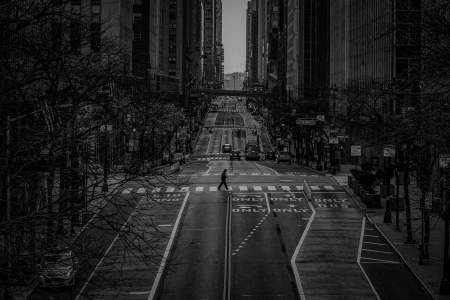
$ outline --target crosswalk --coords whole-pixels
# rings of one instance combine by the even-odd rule
[[[282,176],[286,176],[286,174],[275,173],[263,172],[265,173],[259,172],[229,172],[231,171],[227,172],[228,176],[275,176],[279,177]],[[194,177],[217,176],[219,176],[222,174],[218,172],[211,173],[207,172],[206,173],[190,174],[179,174],[180,177],[187,177],[185,176]],[[319,177],[319,175],[313,174],[302,174],[298,173],[300,174],[295,174],[295,176],[304,177]],[[287,174],[290,175],[292,174]]]
[[[122,190],[122,194],[136,194],[173,193],[192,192],[196,193],[207,192],[217,192],[217,185],[209,185],[203,186],[180,186],[148,187],[127,187]],[[302,185],[254,185],[247,185],[241,184],[233,185],[233,184],[228,186],[229,190],[235,192],[300,192],[304,190],[304,186]],[[329,185],[321,185],[319,186],[313,185],[309,187],[313,192],[328,191],[341,191],[340,187]],[[225,191],[224,187],[221,191]]]

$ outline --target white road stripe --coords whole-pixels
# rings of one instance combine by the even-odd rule
[[[290,191],[290,187],[288,186],[282,186],[281,188],[283,189],[281,190]]]
[[[363,259],[374,261],[386,263],[395,264],[401,264],[401,262],[395,261],[385,260],[372,258],[364,257],[360,257]],[[365,262],[360,262],[363,263]]]
[[[161,191],[161,188],[159,187],[155,188],[152,190],[152,193],[157,193]]]
[[[380,300],[380,297],[377,292],[371,281],[361,264],[361,253],[363,245],[364,235],[365,226],[366,222],[366,218],[364,217],[363,216],[361,228],[360,239],[359,243],[357,259],[357,263],[365,277],[367,281],[378,300]]]
[[[248,191],[248,190],[247,186],[239,186],[239,190],[242,191]]]
[[[376,235],[372,235],[366,234],[364,236],[377,238],[381,238],[381,236]]]
[[[167,193],[171,193],[175,191],[175,187],[167,187],[166,191]]]
[[[310,189],[313,190],[320,190],[319,186],[312,185],[311,187],[310,185]]]
[[[200,186],[198,187],[196,187],[195,190],[197,192],[203,192],[204,191],[204,187]]]
[[[323,187],[327,190],[334,190],[334,187],[329,185],[327,185]]]
[[[370,242],[364,241],[364,244],[368,244],[381,245],[387,245],[383,243]]]
[[[393,252],[387,251],[374,250],[370,249],[363,249],[361,250],[371,252],[382,253],[389,254],[393,254]]]
[[[260,186],[254,186],[254,190],[257,191],[261,191],[262,189],[262,187]]]
[[[308,205],[309,205],[312,212],[312,214],[308,221],[308,222],[304,231],[303,232],[300,240],[296,247],[290,262],[291,262],[291,267],[294,274],[295,279],[299,295],[301,300],[305,300],[306,299],[303,288],[301,283],[300,276],[296,263],[296,259],[299,253],[301,247],[305,240],[316,214],[316,209],[315,211],[314,207],[310,201],[307,201]]]
[[[296,186],[296,189],[302,191],[303,191],[303,188],[305,187],[301,186]]]
[[[132,190],[132,188],[127,188],[123,190],[122,193],[123,194],[130,194]]]
[[[137,191],[138,194],[142,194],[146,192],[146,188],[141,187],[141,189],[140,187]]]
[[[210,186],[209,189],[210,193],[211,192],[217,191],[217,187],[215,186]]]
[[[180,223],[181,217],[185,209],[188,197],[189,197],[189,192],[188,192],[185,197],[183,201],[183,203],[180,209],[173,229],[162,259],[159,268],[152,286],[152,288],[149,295],[148,300],[152,300],[155,296],[159,283],[164,271],[167,259],[168,259],[170,251],[171,251],[172,245]]]
[[[188,192],[189,191],[189,187],[187,186],[183,187],[179,190],[182,192]]]
[[[276,189],[276,187],[274,186],[268,186],[268,190],[271,191],[275,191]]]

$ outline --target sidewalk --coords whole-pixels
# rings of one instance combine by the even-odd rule
[[[420,264],[418,247],[421,237],[421,213],[418,205],[420,194],[415,186],[410,186],[411,209],[412,221],[412,228],[413,238],[418,242],[415,244],[405,244],[406,236],[406,223],[404,211],[400,211],[400,216],[399,220],[400,228],[398,232],[395,227],[395,211],[392,212],[392,223],[384,223],[384,208],[367,210],[367,215],[373,222],[384,234],[390,241],[406,262],[408,266],[436,299],[450,300],[450,295],[440,295],[439,293],[441,278],[442,280],[443,266],[444,220],[436,214],[430,214],[430,235],[429,254],[430,258],[429,263],[424,265]],[[354,199],[358,201],[362,207],[366,207],[360,201],[359,197],[354,194],[352,190],[347,189]],[[339,173],[334,176],[343,176],[345,173]],[[330,177],[335,175],[326,174]]]

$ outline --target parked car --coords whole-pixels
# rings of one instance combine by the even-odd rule
[[[260,153],[254,150],[250,150],[246,152],[246,160],[260,160]]]
[[[225,153],[230,153],[232,150],[232,146],[229,144],[224,144],[222,147],[222,152]]]
[[[290,165],[292,162],[292,157],[290,153],[288,152],[279,152],[277,155],[276,159],[277,163],[284,162],[288,162]]]
[[[78,261],[71,249],[60,249],[58,250],[52,250],[45,254],[44,254],[42,262],[38,267],[39,269],[39,285],[43,287],[73,286],[74,286],[77,272],[78,270]]]
[[[265,158],[267,160],[275,160],[276,158],[275,152],[273,151],[268,151],[267,153],[266,151]]]
[[[241,155],[240,151],[234,150],[232,150],[230,154],[230,160],[239,160],[241,159]]]

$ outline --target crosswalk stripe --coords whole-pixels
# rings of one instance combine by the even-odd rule
[[[275,186],[268,186],[268,190],[271,191],[275,191],[276,190]]]
[[[313,190],[320,190],[319,186],[317,186],[313,185],[315,186],[310,186],[310,189]]]
[[[209,189],[210,192],[217,191],[217,187],[213,186],[210,186]]]
[[[179,190],[182,192],[188,192],[189,191],[189,187],[187,186],[183,187]]]
[[[204,189],[204,187],[196,187],[195,190],[197,192],[202,192]]]
[[[142,187],[138,189],[137,192],[138,194],[142,194],[146,192],[146,189]]]
[[[296,186],[296,189],[302,191],[303,191],[303,188],[305,187],[301,186]]]
[[[289,191],[290,189],[290,187],[288,186],[283,186],[281,187],[283,191],[284,190]]]
[[[334,187],[329,185],[327,185],[323,187],[327,190],[334,190]]]
[[[254,190],[257,191],[261,191],[262,189],[262,187],[260,186],[254,186]]]
[[[152,190],[152,193],[157,193],[161,191],[161,188],[159,187],[155,188]]]
[[[253,173],[250,175],[259,175],[261,173]]]
[[[247,191],[248,190],[247,186],[239,186],[239,190],[242,191]]]
[[[166,192],[171,193],[175,191],[175,187],[167,187],[167,188]]]
[[[264,173],[263,175],[268,176],[272,175],[269,173]]]

